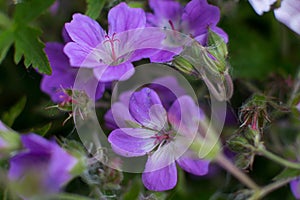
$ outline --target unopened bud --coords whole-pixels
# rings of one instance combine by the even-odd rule
[[[67,140],[65,139],[64,141],[63,148],[65,148],[67,152],[75,158],[77,159],[77,161],[76,163],[70,171],[70,174],[74,175],[72,176],[77,176],[83,173],[87,168],[87,158],[85,150],[82,148],[81,144],[76,141],[72,140]]]
[[[19,134],[9,129],[0,121],[0,158],[3,157],[4,157],[12,152],[21,148],[21,143]]]
[[[193,65],[186,59],[185,58],[180,56],[176,56],[174,60],[172,61],[172,65],[176,67],[175,68],[184,73],[188,75],[193,76],[199,78],[199,74],[195,69]]]
[[[228,147],[233,151],[239,153],[248,153],[250,151],[249,146],[250,146],[249,142],[246,138],[241,135],[235,135],[227,141]]]
[[[227,55],[228,54],[226,45],[222,38],[218,38],[218,36],[212,32],[210,37],[209,44],[214,45],[211,47],[203,47],[196,41],[185,47],[181,54],[173,60],[173,65],[178,69],[186,74],[193,75],[199,78],[203,79],[211,93],[214,97],[220,101],[226,101],[230,99],[233,93],[233,86],[231,78],[228,72],[228,65],[226,61]]]
[[[225,71],[226,69],[226,64],[227,66],[226,60],[228,55],[228,51],[227,46],[222,37],[221,37],[217,34],[211,30],[209,29],[208,39],[208,43],[209,47],[207,49],[212,56],[216,59],[215,61],[220,71]]]

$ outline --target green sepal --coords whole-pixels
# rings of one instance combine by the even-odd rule
[[[7,144],[2,148],[0,148],[0,154],[3,155],[3,154],[5,155],[10,154],[10,153],[15,151],[21,149],[22,145],[21,143],[20,136],[18,133],[11,130],[0,130],[0,138]]]

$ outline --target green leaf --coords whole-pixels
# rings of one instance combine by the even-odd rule
[[[9,18],[5,13],[1,12],[0,13],[0,27],[7,28],[11,26],[11,24],[12,24],[10,19]]]
[[[29,131],[32,132],[33,132],[42,136],[45,136],[50,129],[52,125],[51,121],[50,123],[47,124],[41,127],[35,128],[33,128]]]
[[[122,199],[125,200],[129,200],[138,199],[138,198],[140,194],[142,189],[142,185],[140,180],[138,179],[134,179],[130,188],[129,189],[124,195]]]
[[[85,14],[93,19],[97,19],[99,16],[106,2],[106,0],[87,0],[87,9]]]
[[[143,8],[144,7],[144,3],[141,2],[131,1],[132,2],[128,2],[128,6],[132,8]]]
[[[24,24],[29,22],[36,18],[44,12],[42,11],[44,11],[53,4],[55,0],[25,0],[21,2],[23,3],[18,3],[15,8],[14,17],[15,22],[19,24]]]
[[[17,102],[14,106],[10,108],[10,110],[4,113],[2,117],[2,121],[7,125],[10,127],[11,127],[15,120],[20,114],[23,110],[25,106],[26,102],[26,97],[23,97],[22,99]]]
[[[30,27],[22,26],[18,26],[16,29],[14,34],[15,38],[15,58],[14,58],[16,63],[19,63],[23,54],[25,59],[24,63],[27,68],[31,65],[41,73],[47,74],[51,74],[51,67],[50,67],[48,59],[43,49],[44,49],[44,45],[39,39],[39,35],[42,33],[38,30],[34,29]]]
[[[13,31],[11,29],[7,29],[0,33],[0,65],[1,63],[5,57],[9,49],[13,43],[14,39]]]
[[[272,179],[275,181],[285,179],[296,177],[299,177],[300,175],[300,171],[299,169],[295,169],[287,168],[285,169],[279,174],[275,177]]]

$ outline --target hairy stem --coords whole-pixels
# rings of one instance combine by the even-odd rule
[[[277,164],[281,164],[281,165],[289,168],[300,169],[300,163],[291,162],[280,157],[267,150],[264,147],[260,147],[255,150],[263,156],[273,161],[279,163]]]
[[[287,184],[295,178],[293,177],[294,178],[283,179],[275,182],[263,187],[260,191],[258,191],[252,195],[253,196],[248,199],[250,200],[257,200],[262,198],[266,196],[266,195]]]
[[[250,189],[256,191],[260,190],[260,187],[248,176],[244,173],[238,168],[230,161],[223,155],[221,154],[220,153],[216,159],[216,162],[222,167],[229,172],[242,183]]]

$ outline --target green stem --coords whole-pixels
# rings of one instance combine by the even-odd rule
[[[59,193],[61,194],[53,195],[53,198],[61,200],[92,200],[91,198],[80,196],[75,194],[67,193]]]
[[[289,168],[300,169],[300,165],[299,163],[291,162],[280,157],[267,150],[263,147],[260,147],[255,150],[263,156],[273,161],[279,163],[277,164],[281,164],[281,165]]]
[[[268,185],[263,188],[262,188],[260,197],[262,198],[263,197],[277,189],[287,184],[294,179],[295,179],[294,177],[292,178],[286,179],[275,182]]]
[[[295,178],[295,177],[291,178],[290,178],[277,181],[268,185],[264,187],[259,191],[258,191],[252,195],[253,196],[248,199],[250,200],[256,200],[260,199],[264,197],[268,194],[283,186],[287,184]]]
[[[8,188],[6,188],[3,195],[3,200],[8,200]]]
[[[223,155],[221,154],[219,154],[216,159],[216,162],[222,167],[229,172],[242,183],[248,187],[249,188],[255,191],[259,191],[260,189],[260,187],[250,178],[238,168],[230,161]]]

